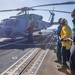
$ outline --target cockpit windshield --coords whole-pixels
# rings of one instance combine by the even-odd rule
[[[6,20],[1,22],[3,26],[12,26],[10,27],[15,26],[19,24],[19,21],[14,19],[10,19],[12,20]]]
[[[7,21],[6,21],[4,25],[9,26],[13,26],[14,21],[13,20],[9,20]]]

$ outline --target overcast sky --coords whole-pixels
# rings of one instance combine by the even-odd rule
[[[56,3],[59,2],[60,3],[60,2],[66,2],[66,1],[75,1],[75,0],[0,0],[0,10],[6,10],[6,9],[16,9],[16,8],[21,8],[21,7],[31,7],[36,5],[40,5],[40,4],[49,4],[49,3]],[[49,9],[52,10],[53,9],[53,7],[55,7],[55,10],[63,10],[63,11],[70,11],[71,12],[75,8],[75,5],[63,5],[63,6],[47,6],[47,7],[38,7],[37,9]],[[73,24],[72,24],[72,19],[70,14],[66,14],[66,13],[64,14],[64,13],[57,13],[57,12],[55,12],[55,18],[54,21],[56,22],[56,21],[58,21],[59,18],[66,18],[68,20],[68,23],[70,27],[72,28]],[[50,15],[48,11],[30,11],[30,13],[38,14],[43,16],[43,20],[49,22],[48,20]],[[19,11],[18,12],[0,12],[0,20],[10,17],[10,16],[13,16],[16,15]],[[57,28],[57,26],[53,26],[51,28]],[[35,8],[36,9],[36,8]]]

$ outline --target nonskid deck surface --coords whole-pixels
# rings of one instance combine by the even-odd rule
[[[58,64],[54,64],[54,59],[56,59],[56,57],[55,57],[55,53],[53,52],[53,50],[51,50],[52,52],[50,52],[51,45],[53,45],[55,41],[55,39],[53,43],[53,38],[52,38],[54,35],[50,35],[46,37],[46,36],[40,37],[38,36],[38,37],[37,36],[34,36],[34,42],[30,42],[28,40],[25,40],[3,47],[0,48],[0,73],[1,75],[12,75],[15,74],[15,75],[38,75],[39,74],[39,75],[48,75],[50,68],[52,68],[52,65],[51,65],[52,63],[50,64],[48,63],[49,62],[49,60],[53,62],[53,68],[58,68],[54,66]],[[53,71],[53,75],[55,75],[55,74],[58,75],[59,72],[58,73],[56,69],[54,69],[54,71]],[[48,69],[48,72],[44,73],[45,71],[44,72],[45,68]],[[49,55],[49,53],[52,53],[53,52],[53,54],[52,55],[50,54],[51,55],[50,57],[48,56]],[[44,64],[44,63],[47,63],[48,65]],[[39,69],[42,69],[42,70],[39,71]],[[42,65],[43,65],[43,69],[42,69]],[[65,75],[65,74],[62,74],[62,75]],[[49,68],[48,66],[50,66]],[[40,71],[42,71],[40,72]],[[47,34],[48,35],[48,34]],[[53,58],[52,57],[53,57]],[[46,60],[46,61],[45,61]],[[48,60],[48,61],[47,60]],[[47,61],[47,62],[46,62]],[[43,64],[44,64],[44,65]],[[52,73],[52,72],[51,72]],[[55,72],[55,73],[54,73]],[[56,72],[57,72],[57,73]],[[52,74],[51,74],[52,75]]]

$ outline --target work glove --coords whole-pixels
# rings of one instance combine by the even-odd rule
[[[59,39],[62,41],[63,41],[63,38]]]

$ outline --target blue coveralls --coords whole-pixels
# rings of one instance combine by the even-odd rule
[[[62,28],[60,24],[57,28],[56,32],[57,34],[57,60],[60,64],[61,62],[61,41],[59,37],[60,37],[60,33]]]

